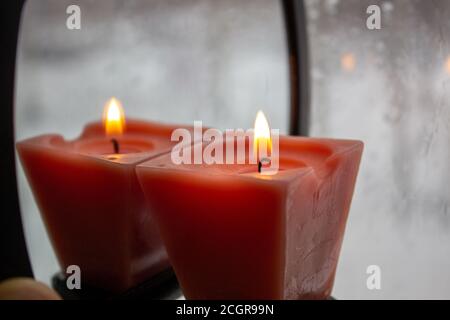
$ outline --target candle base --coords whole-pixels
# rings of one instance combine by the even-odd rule
[[[182,293],[175,275],[172,269],[170,268],[163,271],[151,278],[135,287],[131,288],[125,292],[117,294],[118,293],[113,293],[97,288],[88,286],[84,284],[81,285],[81,289],[68,289],[66,283],[66,276],[61,272],[59,272],[52,277],[51,282],[53,289],[59,293],[64,300],[100,300],[123,299],[150,299],[161,300],[176,299],[182,296]]]

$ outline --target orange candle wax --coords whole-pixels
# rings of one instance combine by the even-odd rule
[[[298,137],[281,137],[279,141],[280,171],[274,175],[260,175],[255,165],[218,165],[172,164],[168,153],[139,164],[136,168],[140,183],[158,223],[169,257],[185,295],[189,299],[278,299],[327,298],[331,293],[336,267],[363,147],[361,141],[302,138]],[[202,144],[203,151],[207,144]]]
[[[127,120],[125,132],[115,137],[120,146],[119,153],[115,153],[111,138],[105,135],[105,129],[101,121],[86,126],[81,136],[73,141],[65,141],[60,135],[45,135],[25,140],[17,143],[17,149],[24,169],[47,229],[52,244],[63,271],[70,265],[78,265],[81,269],[81,282],[91,286],[117,292],[121,292],[151,277],[169,266],[168,258],[152,215],[147,206],[136,177],[135,166],[140,163],[162,153],[170,151],[173,145],[170,139],[174,127],[148,122],[133,120]]]

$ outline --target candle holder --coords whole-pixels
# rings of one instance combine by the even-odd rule
[[[2,209],[0,213],[0,224],[3,228],[0,237],[0,260],[2,264],[0,271],[0,280],[13,277],[34,277],[25,241],[17,190],[17,185],[14,144],[14,88],[17,48],[17,42],[21,15],[25,0],[19,0],[11,3],[8,11],[4,10],[3,20],[9,28],[2,28],[3,58],[3,70],[1,74],[3,86],[4,105],[0,119],[0,145],[3,152],[0,169],[1,175],[1,197]],[[291,135],[308,135],[309,111],[309,71],[306,29],[306,22],[303,1],[299,0],[281,0],[284,13],[289,58],[288,56],[290,83],[290,112],[289,131]],[[171,268],[163,272],[151,279],[119,295],[114,295],[94,288],[84,287],[81,292],[69,291],[65,286],[65,279],[60,272],[52,278],[52,285],[60,293],[63,298],[72,299],[103,299],[144,297],[149,298],[176,298],[181,291]]]
[[[60,272],[54,275],[51,282],[52,286],[60,295],[65,300],[116,300],[145,299],[170,300],[182,297],[182,292],[172,268],[170,268],[158,274],[152,278],[120,294],[110,292],[97,288],[82,284],[82,289],[77,289],[69,290],[66,283],[67,279],[62,272]]]

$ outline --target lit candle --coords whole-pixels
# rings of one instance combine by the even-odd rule
[[[327,298],[331,293],[338,258],[363,147],[360,141],[281,136],[279,140],[279,171],[271,175],[263,175],[255,164],[215,164],[211,165],[183,164],[177,165],[170,162],[170,154],[162,155],[139,164],[136,168],[139,180],[158,223],[172,265],[187,299],[278,299]],[[265,143],[270,150],[271,139],[267,122],[259,114],[255,126],[253,145],[255,149]],[[224,142],[201,143],[203,150],[212,144]]]
[[[270,129],[267,120],[262,112],[263,111],[258,111],[255,122],[253,149],[254,155],[258,162],[258,170],[260,173],[262,163],[264,159],[259,157],[260,154],[264,154],[269,155],[271,151],[272,145]]]
[[[22,164],[44,221],[54,249],[63,271],[70,265],[78,265],[81,269],[81,281],[91,286],[118,292],[123,291],[151,277],[169,266],[167,255],[154,222],[151,212],[147,206],[137,180],[135,170],[137,164],[170,150],[174,143],[169,140],[174,127],[145,121],[127,120],[125,128],[124,112],[118,99],[111,99],[105,108],[103,123],[97,122],[86,126],[81,136],[73,141],[66,141],[59,135],[44,135],[22,141],[16,144]]]

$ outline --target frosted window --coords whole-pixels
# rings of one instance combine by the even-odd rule
[[[366,144],[336,278],[334,294],[340,298],[450,298],[450,119],[450,19],[450,1],[319,1],[307,0],[311,49],[313,89],[311,135],[362,139]],[[371,4],[378,4],[381,9],[381,30],[370,31],[366,27],[366,9]],[[366,267],[374,264],[381,267],[381,290],[368,290],[366,286]]]
[[[101,118],[103,105],[113,95],[122,101],[127,116],[175,123],[192,124],[194,120],[202,120],[205,125],[223,128],[252,128],[257,110],[263,109],[273,127],[287,133],[289,96],[287,55],[282,8],[277,0],[229,0],[225,1],[205,0],[80,0],[75,3],[81,7],[81,30],[69,30],[66,26],[66,9],[74,1],[50,0],[35,0],[27,2],[23,13],[17,64],[16,115],[16,140],[44,133],[60,133],[69,138],[77,137],[86,122]],[[36,277],[48,283],[51,276],[58,268],[30,190],[20,166],[18,166],[19,190],[27,243]]]

